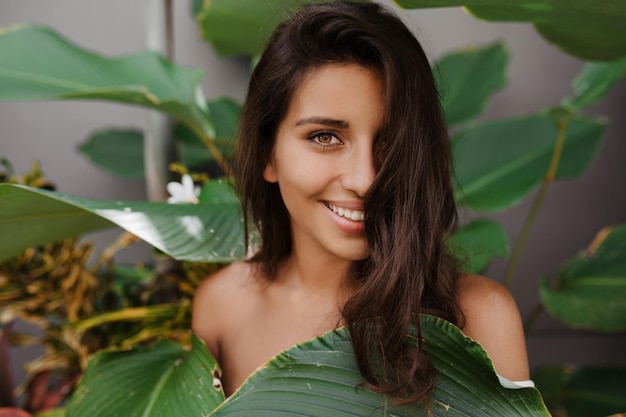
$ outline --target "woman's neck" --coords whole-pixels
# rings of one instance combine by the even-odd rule
[[[277,278],[282,284],[296,288],[308,293],[330,296],[335,298],[343,304],[352,292],[354,288],[348,275],[352,265],[352,261],[330,256],[318,255],[320,254],[313,255],[308,252],[305,255],[294,248],[291,255],[285,260],[279,269]]]

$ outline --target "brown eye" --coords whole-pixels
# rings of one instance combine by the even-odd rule
[[[318,140],[319,142],[324,144],[328,144],[332,143],[333,137],[334,136],[328,133],[321,133],[323,134],[318,135]]]
[[[336,135],[331,132],[321,131],[323,132],[316,132],[308,136],[307,140],[311,141],[314,144],[321,147],[333,146],[341,144],[341,142]]]

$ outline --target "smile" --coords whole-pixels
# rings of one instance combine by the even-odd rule
[[[326,206],[336,214],[349,220],[359,222],[363,222],[365,218],[365,214],[363,211],[344,209],[346,208],[338,207],[330,203],[326,203]]]

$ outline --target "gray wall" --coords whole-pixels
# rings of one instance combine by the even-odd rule
[[[623,109],[626,104],[626,85],[622,84],[602,103],[588,113],[607,115],[611,120],[601,152],[595,164],[580,179],[554,184],[532,231],[512,288],[524,318],[538,302],[537,282],[541,276],[554,277],[560,265],[590,242],[597,230],[607,225],[626,222],[626,194],[621,184],[626,172],[626,144],[622,137],[626,124]],[[125,200],[145,200],[144,184],[140,181],[120,180],[100,171],[78,155],[75,149],[90,133],[107,126],[144,128],[147,112],[139,108],[95,102],[0,103],[0,156],[8,158],[19,174],[27,171],[32,160],[39,160],[49,178],[57,184],[60,191],[81,196]],[[483,118],[490,118],[536,111],[558,103],[561,98],[571,93],[570,81],[583,64],[543,41],[528,24],[501,24],[481,22],[466,14],[459,8],[400,12],[410,26],[415,30],[432,59],[456,48],[503,40],[511,51],[510,84],[496,95]],[[19,22],[39,23],[51,26],[73,41],[89,49],[108,55],[121,55],[145,49],[143,2],[122,0],[86,1],[57,0],[53,2],[29,0],[3,0],[0,4],[0,28]],[[529,354],[532,368],[547,363],[626,363],[623,351],[626,335],[609,335],[569,330],[544,314],[528,338]],[[243,99],[248,71],[245,60],[217,58],[210,46],[198,39],[196,25],[189,12],[189,1],[175,1],[175,61],[181,65],[204,68],[208,72],[202,83],[207,98],[226,95],[238,99]],[[529,200],[518,209],[492,216],[503,222],[512,240],[517,236],[529,205]],[[132,262],[150,257],[149,249],[140,247],[119,256],[120,262]],[[100,246],[111,242],[118,232],[103,232],[91,236]],[[497,261],[487,273],[491,277],[500,281],[505,265]]]

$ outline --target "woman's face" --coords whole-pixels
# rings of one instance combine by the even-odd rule
[[[374,141],[380,130],[383,117],[382,83],[376,71],[353,64],[340,65],[332,64],[311,71],[305,76],[294,94],[286,115],[278,127],[275,144],[270,162],[264,170],[264,179],[269,182],[278,183],[283,200],[290,214],[294,254],[308,256],[330,256],[352,261],[366,258],[369,252],[364,225],[364,198],[375,176],[372,150]]]

